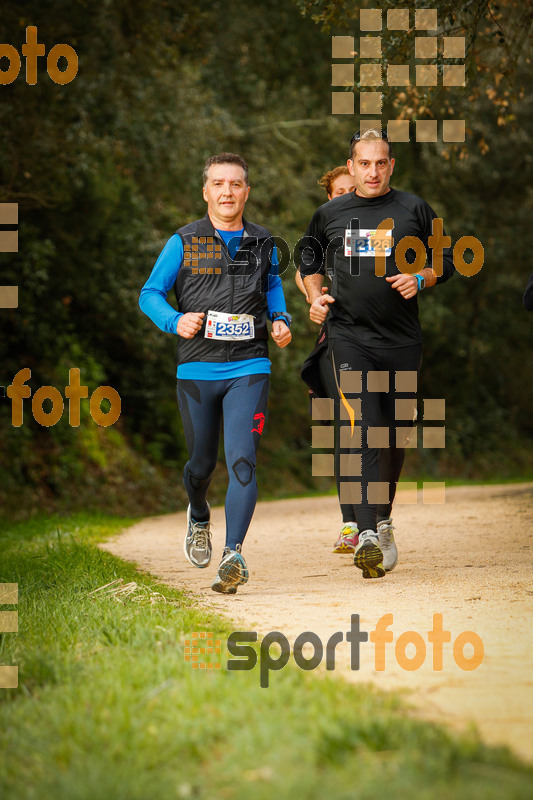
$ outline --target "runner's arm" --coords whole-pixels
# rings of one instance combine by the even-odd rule
[[[168,241],[159,256],[147,281],[141,291],[139,301],[140,309],[163,331],[177,335],[177,325],[183,314],[175,310],[167,301],[167,296],[174,284],[179,270],[183,261],[183,245],[180,235],[174,234]]]
[[[279,275],[279,265],[276,246],[274,246],[271,256],[271,266],[269,271],[267,297],[268,315],[271,320],[273,314],[278,313],[287,312],[286,304],[283,291],[281,279]],[[282,349],[289,344],[292,339],[290,328],[286,321],[282,319],[276,319],[272,324],[272,330],[271,335],[276,344]]]
[[[295,281],[298,288],[305,296],[306,297],[306,301],[309,302],[309,297],[305,288],[301,274],[299,269],[297,269],[295,275]]]
[[[425,278],[426,288],[430,288],[436,284],[444,283],[454,275],[455,269],[453,258],[453,250],[451,246],[451,240],[443,229],[442,233],[443,242],[449,239],[450,246],[443,247],[435,243],[434,239],[443,223],[434,222],[437,218],[437,213],[424,201],[421,211],[421,222],[423,233],[422,240],[428,255],[428,266],[418,272]],[[437,274],[442,270],[442,275]],[[435,265],[436,271],[432,270]]]
[[[279,265],[276,246],[274,247],[271,256],[271,266],[269,270],[267,282],[267,294],[268,317],[271,321],[273,313],[280,312],[286,312],[287,310],[281,279],[279,275]]]
[[[306,232],[299,245],[299,268],[310,306],[309,316],[312,321],[321,325],[325,320],[329,309],[329,304],[334,302],[334,298],[327,293],[323,293],[322,289],[325,272],[325,264],[324,253],[327,252],[328,240],[324,230],[321,207],[313,215]]]
[[[400,273],[400,274],[386,277],[386,281],[396,290],[401,294],[404,299],[410,299],[418,293],[418,282],[416,278],[413,274],[408,274]],[[424,268],[417,273],[425,278],[425,287],[429,288],[433,286],[437,283],[437,277],[431,268]]]
[[[423,202],[418,211],[419,221],[421,228],[421,237],[427,253],[427,261],[430,265],[419,270],[416,274],[423,277],[425,282],[425,288],[430,288],[439,283],[445,283],[455,272],[453,261],[453,251],[451,247],[443,247],[440,242],[445,243],[447,238],[444,229],[441,235],[444,239],[435,240],[443,221],[433,223],[438,216],[427,203]],[[418,292],[419,283],[414,274],[403,273],[395,276],[386,277],[387,282],[407,300],[415,297]]]

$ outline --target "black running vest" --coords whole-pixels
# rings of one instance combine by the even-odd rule
[[[215,311],[238,314],[250,314],[254,316],[255,335],[253,339],[237,342],[215,341],[205,338],[205,319],[201,329],[191,340],[178,336],[178,364],[195,361],[228,362],[268,356],[267,303],[268,275],[270,268],[270,259],[274,244],[271,234],[264,228],[243,220],[244,232],[241,244],[233,262],[225,245],[207,215],[203,219],[197,220],[175,231],[182,239],[184,250],[183,262],[178,272],[174,287],[179,311],[185,313]]]

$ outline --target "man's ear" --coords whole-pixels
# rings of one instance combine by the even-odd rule
[[[208,199],[205,186],[203,188],[203,197],[204,201],[208,202]]]
[[[355,177],[355,171],[354,164],[352,159],[348,159],[347,162],[347,167],[349,172],[352,177]]]

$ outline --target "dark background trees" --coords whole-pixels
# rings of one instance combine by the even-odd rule
[[[70,428],[67,409],[55,427],[43,428],[32,419],[30,402],[26,401],[23,427],[10,426],[10,401],[0,400],[1,489],[3,502],[26,509],[91,502],[130,512],[174,507],[185,449],[175,402],[174,339],[157,331],[137,308],[138,294],[165,240],[185,221],[204,214],[200,172],[207,155],[227,149],[242,153],[250,163],[252,191],[246,212],[294,246],[315,208],[325,199],[316,182],[324,170],[344,161],[355,118],[330,115],[331,33],[357,33],[359,7],[392,7],[390,3],[352,4],[349,17],[342,3],[311,4],[275,0],[269,4],[206,2],[29,2],[3,5],[0,40],[21,50],[27,25],[35,25],[47,51],[57,42],[69,43],[79,54],[79,73],[63,87],[51,82],[40,58],[37,85],[26,85],[23,68],[14,83],[0,87],[0,202],[19,203],[20,253],[0,255],[1,285],[19,285],[20,308],[0,311],[1,383],[6,387],[21,367],[32,369],[31,389],[50,384],[64,390],[70,367],[78,367],[90,393],[101,383],[115,387],[122,397],[122,417],[112,428],[99,428],[90,418],[86,401],[80,428]],[[447,397],[447,449],[411,453],[407,469],[442,479],[531,475],[532,321],[521,306],[521,294],[530,270],[532,157],[530,152],[531,84],[527,33],[530,3],[430,3],[448,13],[448,24],[477,32],[469,40],[469,85],[451,95],[387,97],[388,117],[449,114],[451,102],[468,123],[465,146],[397,144],[395,186],[424,195],[442,217],[454,242],[462,235],[476,235],[485,245],[485,265],[477,277],[459,278],[420,299],[426,343],[421,397]],[[297,374],[315,336],[302,298],[294,287],[292,265],[283,278],[294,318],[294,342],[287,351],[274,352],[269,428],[260,452],[261,491],[276,494],[328,487],[330,483],[310,478],[310,427],[306,391]],[[386,43],[385,58],[404,56],[405,39]]]

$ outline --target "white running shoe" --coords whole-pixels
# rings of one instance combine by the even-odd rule
[[[383,564],[383,554],[380,547],[377,533],[371,529],[367,529],[359,534],[359,542],[355,550],[354,557],[354,563],[358,568],[362,570],[363,578],[376,578],[385,576],[385,570]]]
[[[210,521],[196,522],[191,516],[191,507],[189,503],[187,511],[187,530],[184,542],[184,552],[186,557],[192,565],[198,568],[204,568],[208,566],[211,560],[212,552]],[[210,507],[207,503],[209,512],[210,514]]]
[[[377,528],[379,544],[383,554],[383,564],[385,571],[389,572],[394,569],[398,561],[398,552],[393,533],[392,519],[388,518],[379,522]]]

